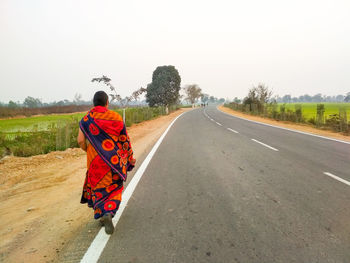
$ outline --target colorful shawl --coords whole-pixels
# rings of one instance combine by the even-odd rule
[[[124,124],[120,115],[115,112],[107,110],[105,107],[97,106],[92,109],[80,122],[80,128],[85,135],[89,142],[87,149],[87,154],[88,168],[84,185],[81,203],[86,203],[95,210],[95,220],[108,212],[114,216],[119,207],[121,200],[121,195],[123,188],[123,182],[127,177],[127,172],[133,169],[135,162],[129,138]]]

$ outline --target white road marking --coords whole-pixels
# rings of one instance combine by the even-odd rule
[[[279,151],[279,150],[266,144],[254,139],[251,139],[251,140],[264,146],[275,151]]]
[[[217,108],[217,110],[223,113],[232,117],[255,123],[258,124],[285,130],[293,132],[302,134],[316,137],[324,139],[338,142],[346,144],[350,144],[350,142],[345,141],[332,138],[323,136],[301,131],[287,128],[282,127],[273,125],[251,120],[233,115],[232,115],[228,113],[224,112]]]
[[[147,167],[158,148],[171,127],[179,117],[180,117],[185,113],[183,113],[174,119],[153,147],[137,171],[128,185],[126,189],[123,193],[122,200],[119,209],[116,214],[112,221],[113,221],[114,228],[119,220],[128,202],[136,187]],[[86,263],[90,263],[97,262],[102,252],[110,237],[111,236],[106,234],[103,226],[98,233],[83,257],[80,262]]]
[[[239,132],[230,128],[226,128],[230,131],[238,134]]]
[[[223,125],[217,122],[215,123],[218,124],[220,126],[221,126]]]
[[[349,186],[350,186],[350,182],[339,177],[328,172],[324,172],[324,174],[328,176],[333,178],[334,179],[339,181]]]

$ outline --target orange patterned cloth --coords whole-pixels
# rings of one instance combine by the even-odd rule
[[[119,207],[122,198],[123,182],[126,178],[127,170],[131,170],[134,167],[135,163],[129,137],[128,137],[125,126],[121,117],[118,113],[111,111],[104,107],[96,106],[81,120],[81,128],[87,138],[90,142],[87,147],[87,171],[82,194],[81,203],[86,203],[94,209],[94,218],[97,219],[106,213],[110,213],[114,216]],[[101,145],[97,145],[91,138],[98,135],[102,129],[110,138],[104,139]],[[108,152],[114,150],[116,154],[107,162],[103,152]],[[88,118],[93,118],[94,124],[89,122],[89,126],[83,126],[82,123],[88,123]],[[113,169],[116,163],[120,169],[120,172]]]

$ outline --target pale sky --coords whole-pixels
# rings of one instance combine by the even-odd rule
[[[225,98],[244,97],[252,85],[264,83],[273,89],[275,95],[291,94],[295,96],[319,93],[330,95],[343,94],[350,91],[350,0],[276,0],[204,1],[179,0],[175,1],[155,0],[140,1],[68,0],[0,0],[0,101],[22,100],[27,96],[41,98],[44,102],[66,99],[72,100],[75,93],[81,93],[85,100],[90,100],[95,91],[107,88],[90,82],[92,78],[104,74],[110,77],[122,96],[130,95],[132,91],[151,83],[152,73],[158,65],[175,65],[181,76],[183,85],[196,83],[208,94]]]

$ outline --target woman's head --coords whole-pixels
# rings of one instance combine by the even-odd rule
[[[93,102],[94,106],[104,106],[104,107],[108,105],[108,95],[103,91],[97,91],[94,96],[93,98]]]

